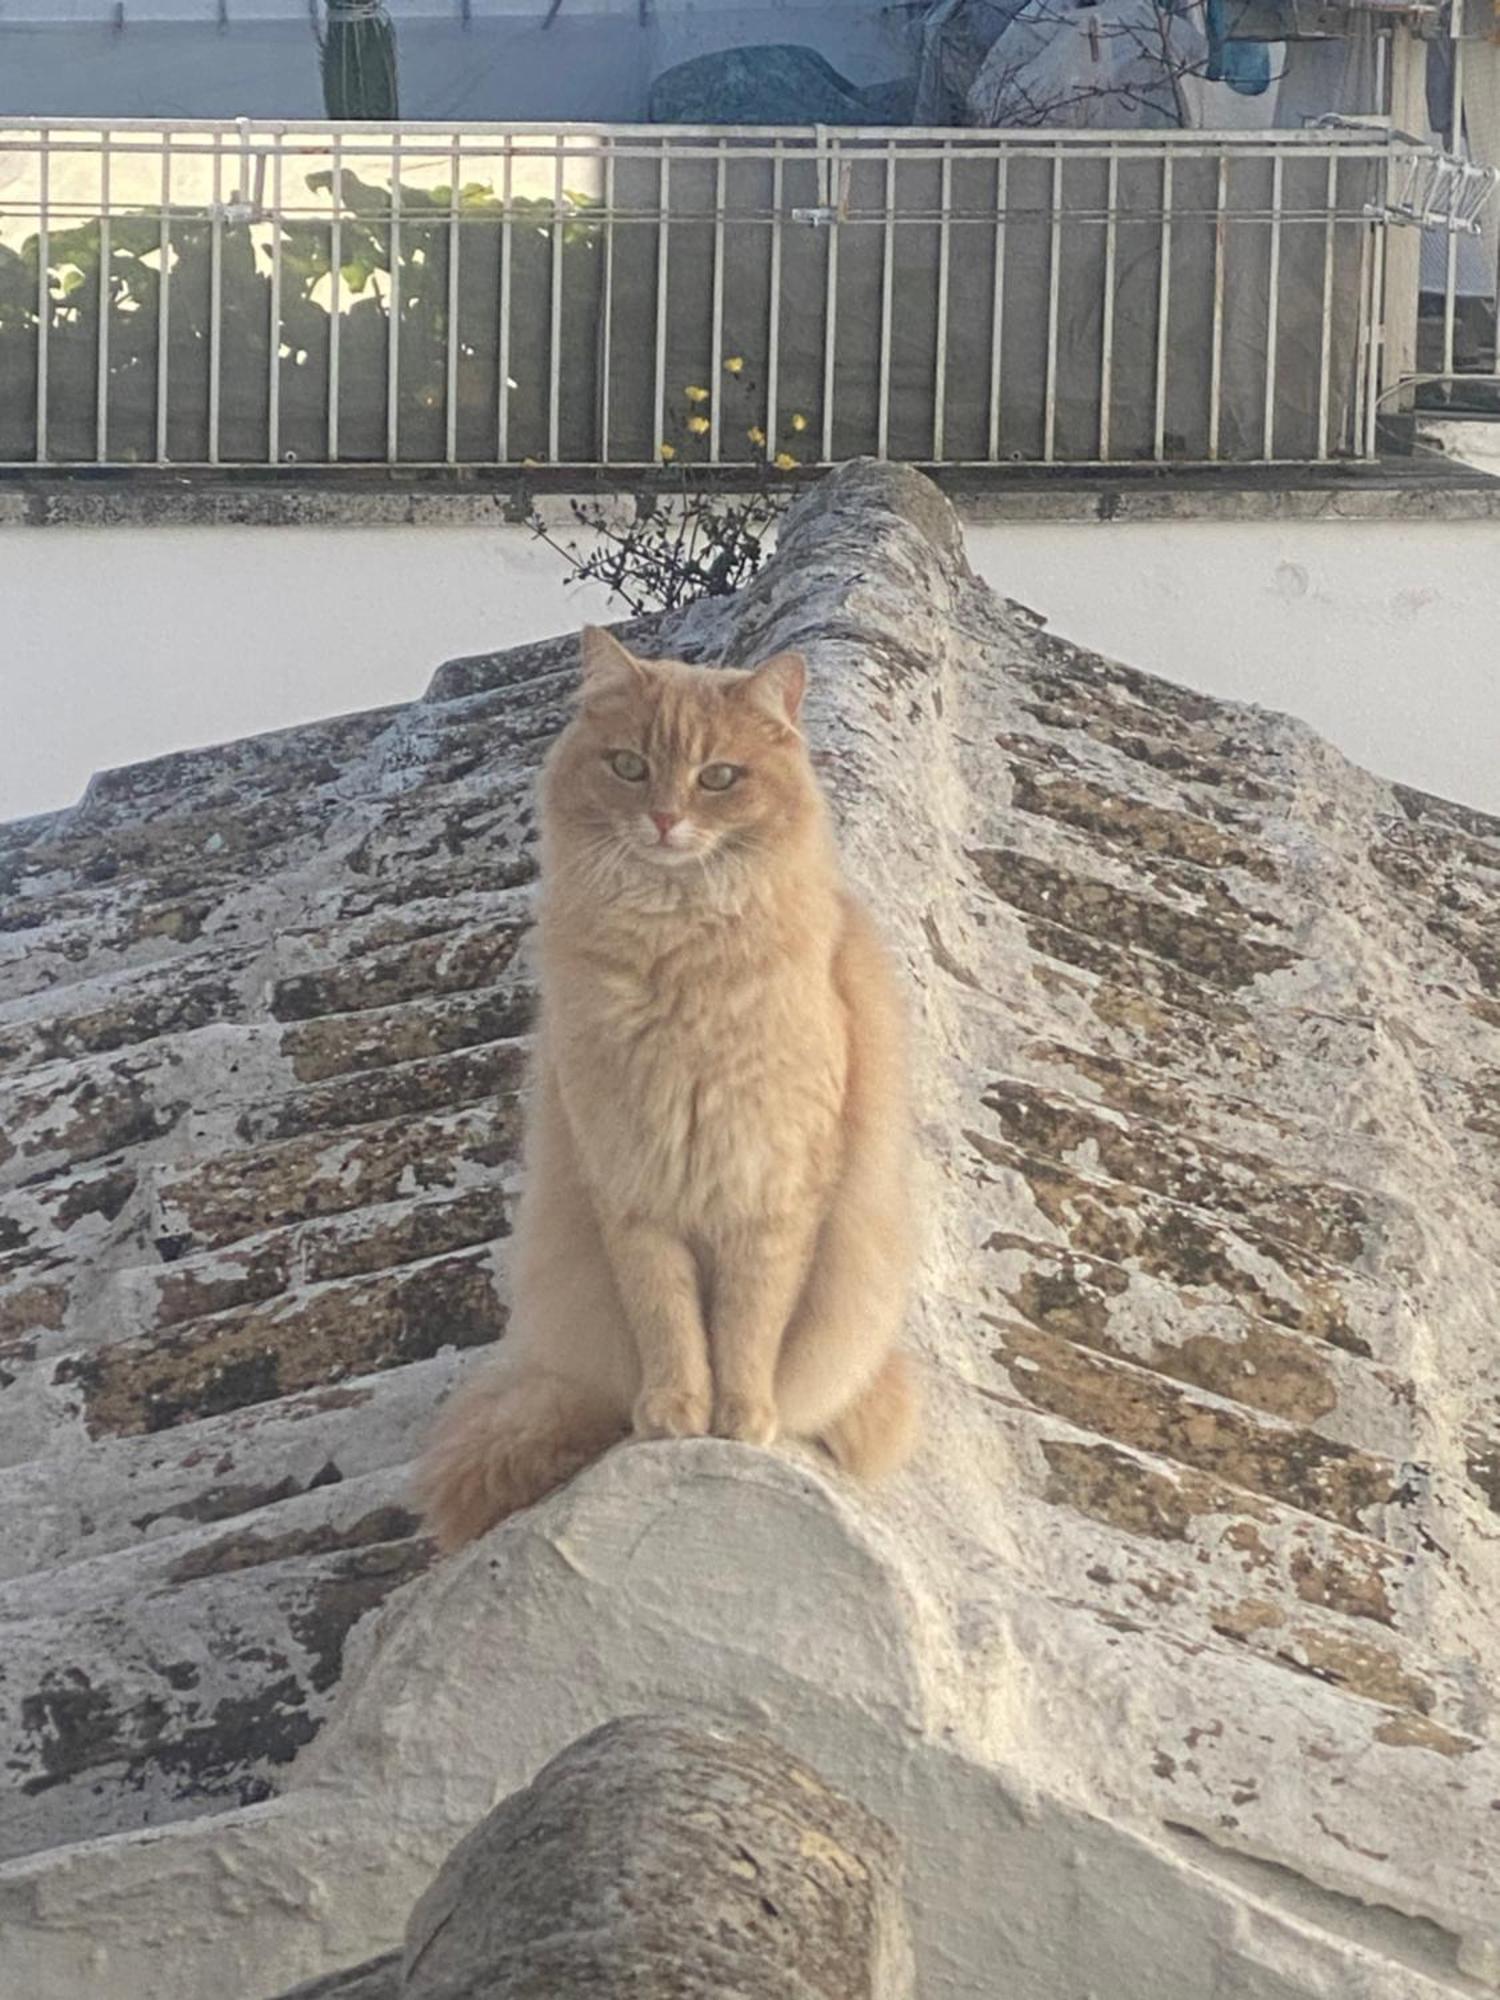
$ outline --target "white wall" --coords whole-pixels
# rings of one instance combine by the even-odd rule
[[[0,531],[0,599],[7,637],[0,653],[0,819],[50,809],[74,800],[95,768],[418,695],[441,660],[575,627],[586,618],[614,615],[601,592],[566,588],[559,560],[518,526],[432,528],[8,528]],[[1384,775],[1500,812],[1500,706],[1496,700],[1496,605],[1500,590],[1500,523],[1009,524],[971,529],[971,561],[1000,590],[1042,611],[1061,634],[1182,683],[1299,714],[1360,762]]]
[[[520,528],[11,528],[0,530],[0,598],[6,637],[0,653],[0,821],[72,803],[94,770],[339,713],[415,698],[445,658],[515,644],[602,616],[618,616],[602,590],[569,590],[560,560]]]
[[[1057,632],[1084,645],[1203,691],[1286,711],[1307,721],[1357,762],[1380,775],[1500,813],[1500,522],[1323,522],[980,526],[970,531],[970,561],[994,587],[1044,613]]]

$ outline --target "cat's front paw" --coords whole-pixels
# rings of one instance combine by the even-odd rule
[[[716,1400],[713,1419],[713,1435],[760,1446],[771,1445],[778,1434],[778,1419],[774,1405],[767,1400],[737,1393],[723,1393]]]
[[[709,1428],[709,1399],[707,1394],[689,1390],[658,1390],[645,1391],[637,1398],[633,1411],[633,1432],[638,1439],[655,1439],[705,1436]]]

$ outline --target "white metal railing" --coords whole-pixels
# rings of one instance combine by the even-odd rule
[[[866,452],[925,463],[1305,462],[1374,452],[1390,137],[1384,130],[1224,133],[979,132],[114,122],[0,120],[0,465],[592,465],[822,463]]]
[[[1456,227],[1444,228],[1440,217],[1428,217],[1421,266],[1422,311],[1415,383],[1424,403],[1500,411],[1500,344],[1496,340],[1500,313],[1500,207],[1492,200],[1478,204]],[[1429,46],[1428,61],[1436,72],[1430,98],[1437,105],[1445,151],[1464,166],[1470,188],[1481,177],[1492,187],[1500,164],[1500,53],[1490,8],[1452,0],[1445,37]]]

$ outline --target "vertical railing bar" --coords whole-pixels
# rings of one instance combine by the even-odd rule
[[[1451,377],[1455,371],[1454,363],[1456,339],[1457,232],[1450,230],[1447,237],[1444,301],[1442,367],[1444,375]]]
[[[1118,148],[1112,146],[1109,155],[1106,205],[1104,270],[1102,279],[1099,449],[1100,462],[1106,462],[1110,459],[1115,296],[1119,162]]]
[[[108,442],[111,221],[111,136],[107,129],[101,133],[101,193],[99,230],[98,321],[96,364],[96,460],[101,463],[107,460]]]
[[[512,257],[513,135],[505,136],[502,169],[502,205],[498,356],[497,459],[504,464],[509,458],[511,307]],[[605,432],[607,437],[607,392],[606,388]]]
[[[1493,253],[1490,258],[1490,272],[1489,295],[1491,342],[1490,348],[1491,360],[1489,369],[1476,368],[1475,372],[1488,374],[1493,378],[1500,378],[1500,271]],[[1481,237],[1481,242],[1490,236],[1490,229],[1486,226]],[[1462,108],[1460,103],[1459,115],[1461,120]]]
[[[1214,263],[1208,427],[1208,458],[1216,462],[1220,454],[1223,388],[1223,352],[1227,238],[1228,154],[1222,151],[1218,155],[1215,207]]]
[[[932,454],[934,464],[943,461],[946,443],[945,412],[949,301],[950,247],[952,194],[952,148],[945,143],[941,165],[937,316],[935,340],[934,403]]]
[[[1000,449],[1002,362],[1004,320],[1006,243],[1008,188],[1008,150],[1002,145],[996,161],[996,225],[995,232],[988,426],[988,458],[991,463],[998,462]]]
[[[615,159],[613,136],[605,139],[604,178],[604,262],[602,292],[602,329],[600,375],[600,462],[608,464],[611,392],[613,280]],[[715,393],[713,420],[717,420],[717,393]]]
[[[1278,149],[1273,159],[1270,235],[1270,257],[1268,278],[1266,354],[1263,427],[1263,458],[1270,462],[1275,458],[1276,373],[1279,327],[1279,282],[1284,179],[1284,153]]]
[[[163,130],[160,210],[158,243],[160,266],[158,293],[155,426],[156,440],[156,461],[161,464],[168,462],[169,430],[169,340],[171,269],[171,194],[172,134]]]
[[[551,248],[551,281],[549,335],[548,448],[549,461],[556,464],[560,457],[560,405],[561,335],[563,304],[563,256],[565,229],[564,212],[564,144],[562,135],[557,135],[555,142],[554,187],[554,213]]]
[[[1385,222],[1375,224],[1376,231],[1373,249],[1371,285],[1371,337],[1369,345],[1369,382],[1366,395],[1364,456],[1369,460],[1375,458],[1378,433],[1378,397],[1383,349],[1385,313]]]
[[[779,366],[779,340],[783,244],[784,170],[783,140],[774,140],[772,166],[772,192],[766,396],[764,455],[768,461],[775,458],[778,448]]]
[[[329,462],[338,463],[340,447],[340,360],[343,175],[342,136],[335,134],[333,140],[331,193],[333,206],[330,224],[330,286],[327,429]]]
[[[1449,154],[1462,158],[1464,42],[1463,0],[1454,0],[1450,28],[1452,43],[1451,101],[1447,145]],[[1443,353],[1442,369],[1450,377],[1455,369],[1455,348],[1458,236],[1451,228],[1447,233],[1444,305]],[[1497,365],[1500,365],[1500,350],[1497,350]]]
[[[282,270],[283,136],[280,132],[275,134],[272,167],[272,260],[269,323],[267,450],[268,463],[275,464],[279,459],[281,308],[282,304]]]
[[[210,240],[210,326],[208,404],[208,456],[210,464],[218,464],[219,458],[221,345],[222,341],[222,208],[223,133],[216,131],[214,138]]]
[[[238,173],[233,193],[234,199],[243,204],[253,206],[254,198],[250,168],[250,120],[242,116],[236,118],[235,123],[240,149]]]
[[[718,143],[715,172],[714,222],[712,289],[711,370],[709,381],[709,462],[717,464],[720,460],[722,432],[721,407],[724,376],[723,360],[723,307],[727,157],[726,142],[721,139]]]
[[[884,218],[877,430],[877,457],[882,460],[888,457],[893,268],[894,260],[894,216],[895,142],[887,141],[885,160],[885,209]]]
[[[37,308],[37,354],[35,424],[36,438],[35,455],[38,465],[48,461],[50,293],[50,221],[49,214],[51,149],[49,132],[44,128],[39,135],[39,182]]]
[[[660,457],[665,438],[665,376],[667,345],[667,320],[669,243],[670,159],[667,141],[663,140],[659,154],[657,272],[654,337],[653,457]]]
[[[1321,316],[1317,445],[1318,460],[1328,459],[1329,404],[1331,379],[1332,311],[1338,183],[1338,157],[1336,149],[1329,148],[1326,185],[1326,217],[1324,227],[1324,259]]]
[[[830,139],[830,178],[832,218],[829,224],[825,276],[824,362],[823,370],[821,424],[821,459],[824,464],[832,463],[836,388],[837,323],[840,227],[844,206],[844,166],[839,153],[839,139],[835,136]]]
[[[1051,463],[1055,455],[1057,387],[1057,349],[1061,264],[1061,216],[1063,155],[1061,147],[1054,147],[1051,189],[1051,207],[1043,449],[1043,462]]]
[[[392,132],[390,205],[386,433],[387,463],[395,463],[398,457],[399,437],[400,327],[402,295],[401,265],[401,131]]]
[[[459,365],[460,195],[462,171],[461,136],[455,133],[451,141],[450,160],[450,196],[447,279],[447,332],[445,382],[445,462],[451,465],[457,461],[458,369]]]
[[[1172,225],[1173,159],[1170,150],[1165,150],[1162,157],[1162,204],[1161,223],[1153,444],[1153,458],[1159,462],[1165,458],[1165,432]]]
[[[1369,347],[1374,337],[1370,290],[1373,235],[1376,224],[1365,222],[1359,226],[1360,264],[1356,296],[1358,303],[1359,322],[1355,353],[1352,425],[1347,447],[1351,456],[1359,457],[1363,451],[1365,389],[1369,374]]]

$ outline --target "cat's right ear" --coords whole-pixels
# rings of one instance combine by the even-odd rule
[[[582,684],[585,693],[594,692],[609,683],[645,682],[646,674],[643,664],[607,629],[587,624],[581,631]]]

